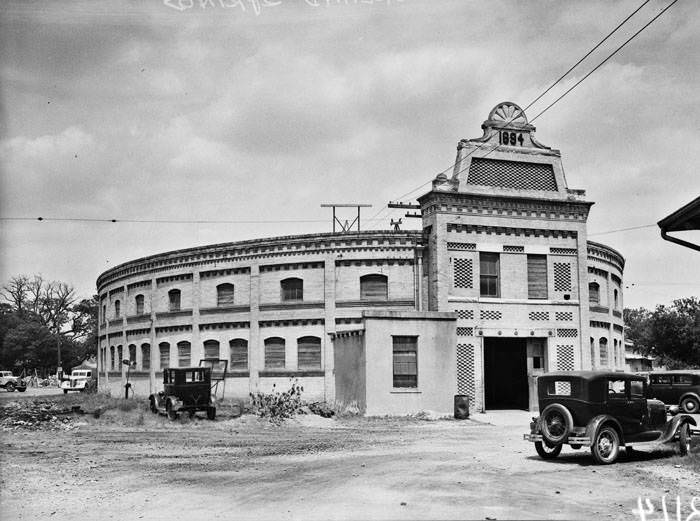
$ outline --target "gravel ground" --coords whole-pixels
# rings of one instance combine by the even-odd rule
[[[700,452],[682,459],[671,448],[645,447],[623,456],[612,466],[595,466],[587,450],[565,450],[557,460],[542,461],[522,438],[531,414],[515,411],[478,415],[466,421],[374,418],[324,419],[315,415],[300,416],[279,426],[250,415],[230,419],[223,408],[215,422],[197,418],[171,422],[140,407],[131,410],[109,409],[98,420],[89,415],[71,416],[56,429],[7,427],[0,433],[2,449],[0,492],[2,519],[237,519],[636,519],[637,498],[650,498],[657,517],[662,518],[661,499],[680,497],[682,520],[691,513],[692,495],[700,495],[700,475],[696,474]],[[69,407],[78,398],[59,398],[57,406]]]

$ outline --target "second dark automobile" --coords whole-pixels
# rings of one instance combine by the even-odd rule
[[[598,464],[609,464],[615,462],[621,447],[644,442],[667,443],[678,442],[680,453],[684,455],[688,453],[692,429],[697,424],[691,416],[681,414],[668,419],[665,405],[660,401],[647,398],[646,377],[637,375],[615,372],[571,371],[544,374],[537,379],[540,416],[530,424],[530,433],[524,435],[524,439],[534,443],[536,451],[543,458],[548,459],[557,457],[565,443],[576,449],[586,446],[590,447],[593,458]]]
[[[674,371],[653,372],[649,374],[649,386],[647,390],[648,396],[662,401],[667,405],[679,405],[684,412],[691,414],[697,414],[700,410],[700,370],[672,370]]]
[[[149,399],[151,411],[155,413],[164,412],[171,420],[177,418],[179,412],[187,412],[191,417],[198,411],[205,411],[208,419],[214,420],[216,415],[216,407],[212,405],[211,392],[211,379],[212,371],[211,367],[189,367],[187,368],[168,368],[163,370],[163,391],[150,395]]]

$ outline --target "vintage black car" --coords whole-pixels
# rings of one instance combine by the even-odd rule
[[[198,411],[205,411],[208,419],[214,420],[216,415],[216,407],[212,405],[211,392],[211,377],[212,371],[211,367],[189,367],[187,368],[168,368],[163,370],[163,391],[150,395],[149,399],[151,411],[155,413],[165,412],[172,421],[177,418],[179,412],[187,412],[191,417]]]
[[[530,424],[531,433],[524,435],[524,439],[535,443],[536,452],[544,459],[556,458],[565,443],[576,449],[586,446],[590,447],[593,458],[598,464],[609,464],[616,461],[621,447],[643,442],[672,443],[678,441],[681,455],[687,454],[690,445],[691,427],[697,424],[691,416],[682,414],[668,419],[665,405],[660,401],[646,398],[646,377],[638,375],[615,372],[571,371],[544,374],[537,379],[540,416]]]

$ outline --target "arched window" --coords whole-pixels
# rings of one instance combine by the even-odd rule
[[[600,363],[601,367],[609,367],[608,346],[608,342],[607,338],[603,337],[599,339],[600,353]]]
[[[117,369],[119,369],[122,364],[123,356],[123,350],[122,345],[118,345],[117,348]]]
[[[590,340],[590,344],[591,364],[591,368],[594,369],[596,368],[595,344],[595,339],[591,337]]]
[[[383,301],[388,300],[388,280],[387,276],[379,274],[370,274],[360,277],[360,296],[361,300],[368,300]]]
[[[170,365],[170,344],[166,342],[162,342],[159,344],[160,366],[161,369],[167,369]]]
[[[595,282],[591,282],[589,285],[589,303],[599,304],[600,300],[599,288],[600,288],[599,284]]]
[[[106,321],[106,305],[103,305],[102,308],[102,322],[105,323]]]
[[[114,370],[115,368],[115,348],[116,347],[112,346],[110,348],[110,370]]]
[[[131,343],[128,347],[129,359],[130,364],[134,364],[136,361],[136,345]]]
[[[204,358],[219,359],[220,357],[220,343],[216,340],[205,340],[204,343]]]
[[[264,366],[266,369],[273,368],[284,368],[286,363],[285,342],[284,338],[275,337],[272,337],[265,339],[264,344]]]
[[[244,339],[234,339],[229,342],[230,348],[230,362],[232,370],[248,370],[248,341]]]
[[[321,369],[321,339],[317,337],[309,336],[297,338],[298,358],[298,369]]]
[[[180,311],[181,307],[181,291],[178,289],[173,289],[168,292],[169,304],[169,311],[173,312],[176,311]]]
[[[230,306],[234,305],[234,285],[229,283],[225,283],[217,286],[217,306],[221,307],[224,306]]]
[[[143,315],[144,313],[144,299],[145,301],[144,295],[139,295],[135,296],[136,311],[136,315]]]
[[[191,346],[190,342],[186,341],[182,341],[177,343],[178,355],[178,366],[182,368],[183,367],[190,367],[191,363]]]
[[[141,356],[142,360],[141,367],[143,370],[150,369],[150,344],[144,342],[141,346]]]
[[[120,316],[120,302],[121,301],[117,300],[114,302],[114,306],[115,318],[119,318]]]
[[[614,309],[618,309],[618,291],[616,288],[614,291]]]
[[[289,278],[281,281],[281,301],[298,301],[303,300],[303,280],[299,278]]]

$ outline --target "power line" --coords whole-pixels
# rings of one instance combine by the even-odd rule
[[[590,233],[586,235],[591,236],[601,235],[619,232],[640,229],[652,227],[656,227],[658,225],[654,224],[647,224],[649,225],[644,225],[632,227],[610,230],[602,232]]]
[[[101,218],[84,218],[78,217],[70,218],[48,217],[0,217],[0,221],[35,221],[42,222],[46,221],[51,222],[84,222],[107,223],[127,223],[150,224],[268,224],[291,223],[328,223],[327,219],[320,220],[308,219],[268,220],[208,220],[204,219],[196,220],[182,219],[178,220],[166,219],[141,219]],[[367,220],[377,220],[375,219],[364,219]]]

